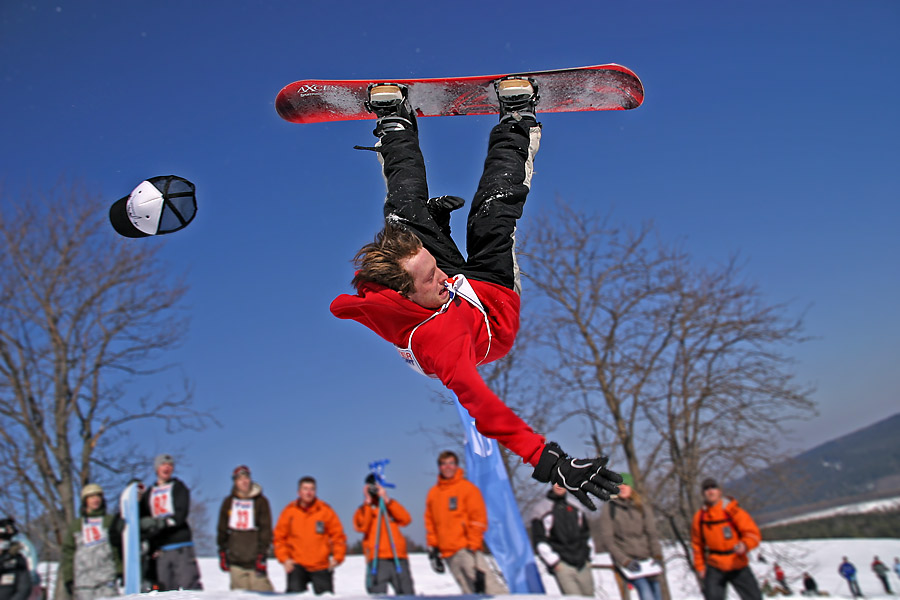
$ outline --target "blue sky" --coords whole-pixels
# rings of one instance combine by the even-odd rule
[[[815,339],[797,351],[799,379],[816,385],[820,417],[796,425],[788,444],[801,450],[897,412],[900,273],[900,168],[900,5],[892,1],[572,3],[559,10],[544,2],[395,4],[351,2],[8,2],[0,3],[0,177],[6,189],[50,185],[62,176],[80,179],[111,203],[153,175],[178,174],[197,183],[199,208],[195,223],[178,235],[121,242],[160,245],[175,270],[187,270],[191,285],[188,303],[192,324],[184,345],[171,356],[181,371],[152,385],[175,385],[182,372],[194,381],[199,403],[215,412],[223,426],[192,437],[144,431],[148,452],[187,448],[178,473],[214,502],[226,493],[235,464],[249,463],[277,510],[293,497],[297,478],[308,473],[320,478],[320,492],[349,526],[369,460],[391,458],[388,475],[416,519],[410,531],[421,542],[423,497],[435,478],[434,457],[441,447],[419,429],[456,422],[455,412],[431,400],[436,387],[401,364],[390,347],[362,326],[330,317],[328,303],[349,288],[351,254],[379,228],[384,187],[375,158],[351,146],[371,143],[371,122],[296,125],[281,121],[272,107],[276,93],[290,81],[309,78],[399,78],[501,73],[616,62],[636,70],[646,86],[646,103],[635,111],[548,115],[526,220],[558,196],[580,208],[611,214],[613,222],[634,226],[653,219],[665,241],[681,242],[700,264],[721,264],[737,252],[770,302],[789,302]],[[432,193],[472,197],[492,117],[422,119],[420,129]]]

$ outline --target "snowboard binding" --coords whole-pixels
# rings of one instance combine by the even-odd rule
[[[390,83],[374,83],[368,85],[365,106],[368,111],[376,115],[378,122],[373,133],[380,138],[387,132],[409,130],[417,132],[416,118],[408,99],[408,87],[402,84]]]
[[[537,82],[529,77],[517,76],[513,75],[497,80],[494,84],[500,106],[500,122],[515,121],[520,121],[524,118],[536,121],[535,108],[539,98]]]

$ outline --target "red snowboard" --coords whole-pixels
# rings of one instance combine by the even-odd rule
[[[418,117],[498,114],[499,110],[493,82],[507,75],[490,75],[457,78],[364,80],[304,80],[295,82],[283,88],[277,96],[275,105],[280,116],[289,122],[304,123],[367,119],[376,118],[363,106],[367,96],[367,86],[371,83],[400,83],[408,86],[410,102]],[[530,77],[537,82],[540,99],[537,106],[537,113],[609,110],[625,110],[635,108],[642,103],[644,94],[640,79],[626,67],[614,64],[517,74]]]

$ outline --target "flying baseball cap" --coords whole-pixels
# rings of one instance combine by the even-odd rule
[[[173,175],[152,177],[140,183],[129,195],[118,200],[110,207],[109,216],[112,225],[116,232],[125,237],[136,238],[172,233],[185,227],[195,218],[197,207],[195,193],[195,185],[186,179]]]

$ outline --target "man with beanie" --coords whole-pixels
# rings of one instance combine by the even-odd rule
[[[145,490],[140,500],[140,524],[142,537],[148,540],[151,555],[155,561],[156,581],[160,591],[179,590],[202,590],[199,568],[197,564],[191,530],[187,521],[190,505],[190,492],[183,482],[173,477],[174,459],[170,454],[159,454],[155,460],[156,483]]]
[[[32,590],[32,581],[27,560],[22,554],[19,545],[12,540],[17,532],[13,518],[0,519],[0,600],[28,600]]]
[[[316,480],[310,476],[305,476],[298,481],[298,498],[286,506],[278,519],[273,536],[275,556],[283,564],[287,579],[286,592],[304,592],[312,582],[315,594],[334,593],[333,570],[344,561],[346,554],[346,537],[341,523],[335,512],[329,505],[317,498]]]
[[[68,527],[62,543],[61,572],[67,592],[76,600],[91,600],[119,595],[117,580],[122,577],[121,552],[122,521],[118,513],[108,514],[102,488],[94,483],[83,486],[81,493],[81,516]]]
[[[369,474],[365,480],[364,501],[354,514],[354,529],[364,534],[362,545],[366,560],[366,589],[369,594],[385,594],[389,583],[397,595],[415,595],[408,558],[406,541],[399,529],[410,524],[411,518],[407,510],[396,500],[388,496],[384,487],[379,484],[374,474]],[[377,560],[377,565],[372,564]]]
[[[591,556],[594,550],[588,522],[583,511],[568,501],[569,495],[564,487],[553,484],[547,494],[547,501],[538,506],[535,512],[538,516],[532,520],[532,541],[538,556],[553,575],[563,595],[594,596],[594,584],[591,568]]]
[[[425,517],[426,539],[433,568],[442,573],[442,561],[446,561],[450,571],[460,588],[463,594],[508,594],[508,588],[489,565],[482,550],[484,534],[488,526],[487,511],[482,495],[475,485],[464,478],[464,470],[458,466],[458,456],[450,450],[441,453],[438,458],[439,476],[436,484],[427,494]]]
[[[703,583],[703,593],[706,600],[724,600],[726,591],[726,584],[730,583],[742,600],[762,600],[761,592],[756,578],[749,566],[748,552],[758,546],[761,540],[759,529],[750,515],[740,507],[734,498],[723,495],[716,481],[709,477],[701,483],[704,506],[694,515],[691,533],[695,568]]]
[[[274,590],[267,574],[267,556],[272,540],[272,523],[270,505],[259,484],[252,481],[248,466],[241,465],[233,470],[233,489],[223,502],[220,509],[217,531],[217,543],[221,569],[230,573],[230,590],[243,589],[253,591],[270,592]]]

